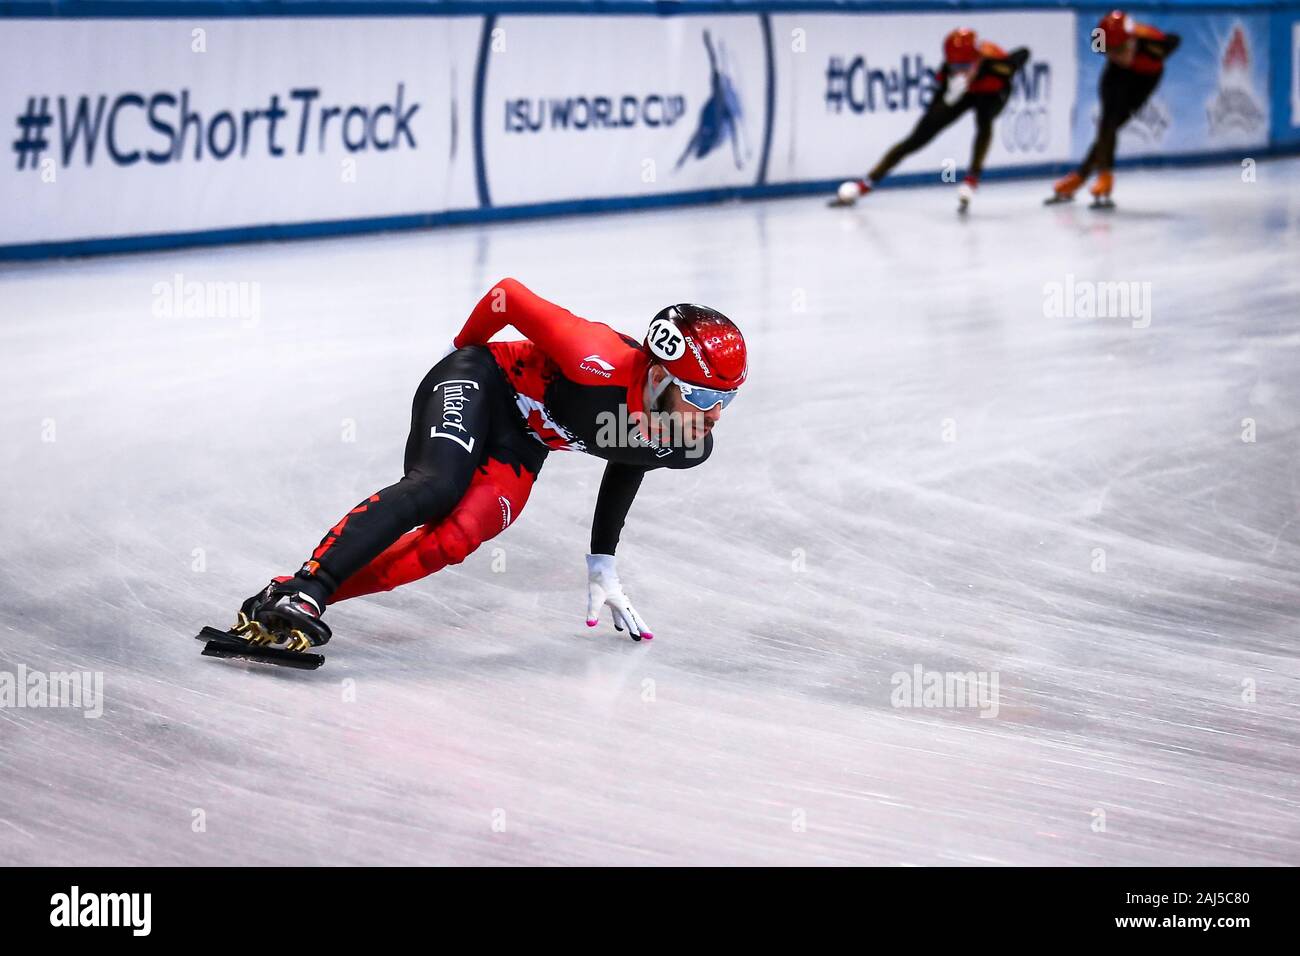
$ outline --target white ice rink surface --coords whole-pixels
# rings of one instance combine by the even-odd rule
[[[0,864],[1300,864],[1300,161],[1260,163],[1257,183],[1242,183],[1239,166],[1119,173],[1115,214],[1039,206],[1046,183],[986,183],[967,222],[956,219],[952,188],[885,190],[851,211],[824,209],[822,197],[345,239],[3,266],[0,270],[0,472],[0,672],[103,672],[103,717],[58,708],[0,708]],[[202,624],[228,625],[240,600],[300,561],[354,502],[399,477],[411,392],[483,292],[509,274],[577,312],[639,335],[656,310],[679,299],[713,304],[739,321],[751,347],[751,381],[718,427],[716,453],[703,468],[648,477],[619,547],[624,583],[658,636],[651,644],[585,628],[585,551],[600,461],[553,454],[519,523],[461,565],[395,593],[334,606],[324,668],[306,673],[204,659],[193,636]],[[259,283],[258,320],[155,318],[154,287],[174,278]],[[1131,280],[1150,284],[1151,320],[1044,316],[1045,283]],[[997,675],[998,709],[893,707],[893,675],[923,670]]]

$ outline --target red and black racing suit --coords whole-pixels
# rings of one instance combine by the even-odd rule
[[[650,359],[638,342],[601,323],[589,321],[543,299],[513,279],[504,279],[481,299],[455,340],[455,350],[435,365],[416,389],[404,464],[404,477],[358,504],[329,531],[297,575],[294,583],[323,604],[395,587],[459,562],[518,518],[550,450],[578,450],[607,460],[592,527],[591,553],[613,554],[627,513],[648,469],[689,468],[708,459],[713,441],[661,443],[638,420],[644,413],[644,390]],[[491,336],[511,325],[528,338],[521,341],[489,342]]]
[[[892,147],[867,176],[872,183],[878,183],[903,159],[922,148],[967,111],[973,109],[976,116],[976,132],[967,180],[978,182],[987,152],[992,140],[993,122],[1003,109],[1010,97],[1012,79],[1029,58],[1028,48],[1018,48],[1009,54],[993,43],[986,41],[979,45],[979,57],[965,93],[951,105],[945,101],[954,66],[946,62],[935,75],[935,84],[930,105],[909,136]]]
[[[1099,81],[1101,114],[1095,139],[1077,172],[1085,182],[1095,170],[1107,171],[1113,169],[1118,131],[1147,101],[1158,85],[1163,74],[1165,59],[1177,49],[1181,38],[1176,34],[1166,34],[1153,26],[1139,24],[1134,27],[1133,41],[1136,46],[1127,67],[1109,59]]]

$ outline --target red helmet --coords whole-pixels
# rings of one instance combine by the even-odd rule
[[[959,64],[974,63],[979,57],[976,34],[971,28],[958,28],[948,34],[944,41],[944,58],[946,62]]]
[[[696,304],[678,304],[662,309],[651,322],[644,343],[653,360],[664,366],[672,376],[689,384],[720,391],[738,389],[747,377],[747,349],[740,331],[732,321],[716,310]]]
[[[1122,11],[1114,10],[1099,20],[1098,27],[1102,30],[1107,50],[1121,47],[1132,34],[1134,26],[1132,19]]]

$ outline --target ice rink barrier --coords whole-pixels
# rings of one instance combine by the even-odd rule
[[[894,2],[447,2],[90,0],[48,3],[0,2],[0,105],[7,149],[0,170],[0,258],[22,258],[368,231],[451,223],[826,191],[843,178],[859,175],[919,118],[947,30],[966,24],[1006,48],[1029,46],[1032,55],[999,122],[985,177],[1053,175],[1081,155],[1091,137],[1102,57],[1090,49],[1090,30],[1106,6],[1007,1],[984,3]],[[1184,37],[1156,95],[1120,136],[1121,163],[1244,161],[1300,149],[1300,0],[1293,2],[1127,4],[1125,10]],[[903,164],[890,183],[957,178],[968,160],[972,130],[963,120]]]

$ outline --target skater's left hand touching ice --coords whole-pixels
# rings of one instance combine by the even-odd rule
[[[589,627],[595,627],[598,622],[599,613],[603,605],[609,606],[616,630],[626,630],[634,641],[653,639],[653,634],[637,611],[633,608],[623,590],[617,574],[614,555],[590,554],[586,556],[589,577],[588,584],[589,596],[586,622]]]

